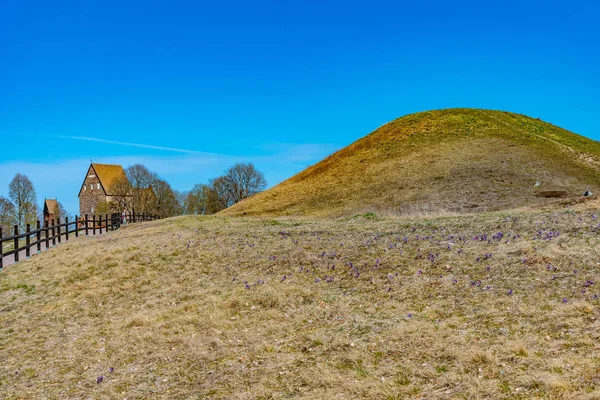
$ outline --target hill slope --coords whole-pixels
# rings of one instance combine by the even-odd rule
[[[464,212],[507,209],[556,201],[556,197],[579,197],[585,190],[600,191],[600,143],[536,119],[508,112],[473,109],[447,109],[408,115],[390,122],[368,135],[273,188],[237,204],[222,213],[228,215],[340,215],[368,211],[389,211],[402,214],[420,210]]]
[[[100,236],[75,239],[0,271],[0,399],[7,399],[390,399],[426,398],[431,399],[600,399],[599,357],[600,321],[600,293],[597,261],[600,256],[597,200],[575,206],[571,211],[487,213],[427,219],[369,218],[233,218],[188,216],[130,225]]]

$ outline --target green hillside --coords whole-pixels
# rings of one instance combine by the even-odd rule
[[[371,211],[405,215],[423,211],[464,213],[532,206],[580,197],[585,190],[600,191],[600,143],[534,118],[508,112],[473,109],[447,109],[407,115],[383,126],[368,135],[273,188],[237,204],[222,213],[228,215],[340,215]]]

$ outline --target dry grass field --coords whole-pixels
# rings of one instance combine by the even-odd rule
[[[474,109],[448,109],[411,114],[390,122],[352,144],[267,191],[255,195],[223,211],[224,215],[242,215],[337,216],[366,212],[411,214],[416,210],[435,206],[435,212],[467,213],[512,209],[527,206],[545,205],[558,197],[569,199],[578,197],[587,189],[597,194],[600,190],[600,143],[573,133],[543,121],[514,113]]]
[[[181,217],[129,226],[104,236],[69,242],[0,272],[0,397],[7,399],[34,398],[103,398],[110,399],[181,398],[274,399],[286,398],[339,399],[571,398],[600,399],[600,257],[600,213],[596,213],[597,200],[567,208],[458,216],[429,216],[416,218],[380,217],[371,213],[336,219],[280,218]]]

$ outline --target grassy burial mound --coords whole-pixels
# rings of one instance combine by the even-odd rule
[[[555,202],[562,198],[579,197],[586,189],[596,193],[600,188],[600,143],[575,134],[545,122],[525,116],[507,112],[472,109],[449,109],[412,114],[393,121],[266,192],[258,194],[224,211],[224,215],[347,215],[352,213],[373,211],[406,214],[422,211],[472,212],[504,209]]]
[[[212,217],[181,217],[130,226],[106,235],[69,242],[0,272],[0,398],[221,398],[226,399],[309,398],[314,399],[349,398],[399,399],[412,398],[577,398],[600,399],[599,356],[600,292],[597,269],[600,245],[599,220],[592,201],[571,209],[538,213],[483,213],[466,216],[423,219],[376,219],[372,215],[335,219],[260,219]]]

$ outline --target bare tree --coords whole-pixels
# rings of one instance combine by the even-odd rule
[[[17,224],[22,231],[25,229],[26,224],[34,224],[36,220],[37,212],[36,197],[36,193],[32,183],[26,175],[20,174],[17,173],[9,185],[9,196],[16,208],[16,214]]]
[[[233,204],[227,179],[224,175],[219,177],[211,179],[209,182],[209,188],[206,203],[206,214],[214,214],[228,207]]]
[[[208,186],[203,184],[196,184],[192,189],[187,195],[185,201],[185,212],[189,214],[197,214],[202,215],[207,214],[207,201],[209,190],[210,190]]]
[[[131,207],[133,199],[133,189],[131,184],[126,176],[122,176],[113,180],[111,184],[111,190],[113,194],[114,201],[116,202],[115,208],[120,212]]]
[[[252,163],[237,163],[225,172],[225,177],[227,189],[229,193],[230,201],[234,204],[257,193],[262,191],[266,188],[267,184],[263,173],[257,170]]]
[[[151,212],[155,202],[155,197],[149,193],[147,189],[150,187],[154,187],[159,179],[158,175],[150,170],[142,164],[135,164],[135,165],[128,167],[125,172],[132,189],[131,191],[132,199],[132,205],[138,213]]]
[[[61,202],[57,201],[56,209],[53,212],[57,221],[64,220],[64,218],[68,217],[72,220],[73,220],[66,209]]]
[[[14,205],[7,198],[0,196],[0,226],[6,234],[11,234],[11,229],[16,222],[16,210]]]
[[[173,190],[177,203],[178,213],[179,215],[187,213],[186,212],[186,201],[188,194],[189,193],[185,191],[181,191]]]
[[[152,212],[165,217],[177,215],[181,214],[181,210],[175,194],[170,185],[164,180],[159,179],[154,183],[153,188],[156,197],[155,198],[154,207],[151,208]]]

